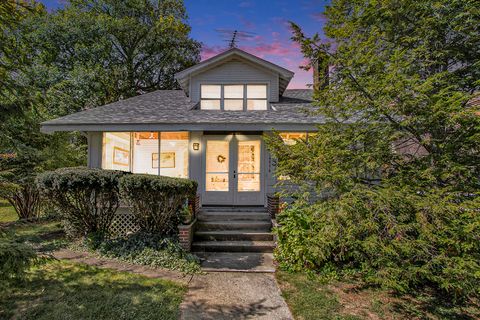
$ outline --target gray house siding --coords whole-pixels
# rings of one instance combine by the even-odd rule
[[[229,61],[213,68],[192,76],[190,83],[190,97],[193,102],[198,102],[200,99],[200,84],[207,84],[252,83],[267,83],[269,92],[269,98],[270,102],[279,102],[279,82],[278,75],[261,68],[242,61]]]

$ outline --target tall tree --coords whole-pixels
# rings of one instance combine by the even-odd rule
[[[37,32],[32,34],[32,42],[36,42],[41,54],[41,63],[49,68],[38,72],[36,80],[45,90],[47,99],[50,95],[55,98],[48,100],[48,106],[61,114],[88,108],[159,89],[175,89],[176,85],[173,78],[175,73],[198,62],[199,58],[200,43],[189,38],[190,27],[187,25],[185,8],[182,1],[178,0],[72,0],[62,9],[36,22]],[[50,77],[44,78],[44,72],[50,73]]]
[[[479,105],[472,102],[480,89],[480,30],[478,26],[480,11],[475,1],[467,0],[441,1],[408,1],[400,3],[396,1],[358,1],[334,0],[326,11],[327,21],[324,40],[318,34],[311,38],[306,38],[300,27],[293,24],[294,40],[300,43],[304,54],[313,62],[327,59],[331,67],[329,83],[316,90],[317,112],[325,116],[328,129],[320,132],[329,135],[319,148],[330,148],[331,160],[321,160],[336,169],[322,165],[319,171],[302,170],[300,166],[287,174],[339,186],[348,181],[347,189],[356,183],[377,183],[367,178],[400,179],[405,183],[414,183],[453,188],[452,190],[473,191],[478,189],[480,172],[480,150],[478,142],[480,135]],[[300,161],[315,162],[326,157],[318,154],[324,150],[313,150],[308,147],[309,157],[301,157]],[[363,169],[367,169],[362,176],[357,174]],[[342,176],[331,176],[335,172]]]
[[[318,127],[318,133],[292,146],[285,145],[277,138],[268,139],[270,150],[278,159],[277,173],[302,186],[300,197],[308,196],[313,200],[309,187],[314,185],[320,200],[313,205],[299,202],[279,217],[279,259],[285,267],[295,269],[309,268],[341,271],[355,269],[366,281],[402,291],[423,285],[432,285],[456,297],[480,294],[477,284],[480,279],[480,216],[477,211],[480,204],[480,108],[477,100],[480,87],[480,11],[477,2],[472,0],[388,0],[368,1],[333,0],[324,13],[328,20],[324,29],[325,36],[306,37],[299,26],[292,24],[293,40],[299,43],[305,56],[315,65],[330,65],[329,79],[315,90],[316,107],[314,112],[323,116],[327,123]]]

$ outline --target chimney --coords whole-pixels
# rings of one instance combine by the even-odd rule
[[[313,89],[316,90],[324,89],[329,83],[329,67],[328,58],[326,54],[320,54],[317,59],[312,62],[313,74]]]

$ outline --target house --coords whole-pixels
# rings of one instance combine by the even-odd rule
[[[94,167],[193,179],[198,182],[201,206],[251,206],[266,207],[268,195],[275,193],[275,162],[268,153],[262,135],[273,130],[280,132],[287,143],[314,130],[323,119],[308,113],[311,103],[312,89],[286,89],[294,73],[284,68],[236,48],[233,48],[178,73],[174,76],[183,90],[160,90],[123,100],[42,123],[42,132],[69,131],[82,131],[88,135],[88,166]]]

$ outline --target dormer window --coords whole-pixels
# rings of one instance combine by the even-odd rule
[[[267,88],[267,84],[227,84],[223,85],[211,84],[206,85],[201,85],[201,96],[200,109],[205,110],[247,111],[258,110],[268,110]]]

